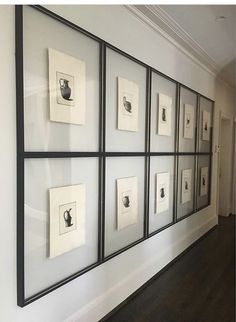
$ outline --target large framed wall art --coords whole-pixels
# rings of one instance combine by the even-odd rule
[[[213,101],[201,95],[74,24],[40,6],[16,6],[16,79],[17,113],[17,303],[22,307],[37,299],[152,236],[209,205],[211,188]]]

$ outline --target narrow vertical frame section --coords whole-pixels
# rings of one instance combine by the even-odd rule
[[[212,184],[211,185],[212,177],[212,158],[213,158],[212,154],[208,156],[210,157],[209,169],[209,178],[208,182],[209,182],[208,199],[208,206],[211,205],[211,200]]]
[[[175,175],[174,188],[174,207],[173,205],[174,209],[174,223],[178,222],[177,221],[177,217],[178,219],[177,215],[178,215],[177,213],[178,209],[177,205],[178,201],[178,179],[179,181],[178,176],[179,178],[178,174],[178,170],[179,164],[178,160],[179,160],[177,155],[175,155],[175,167],[174,171]]]
[[[144,207],[145,205],[144,216],[144,237],[146,238],[149,234],[149,201],[150,179],[150,154],[149,156],[150,148],[150,134],[151,112],[151,88],[152,84],[151,80],[152,74],[150,67],[147,67],[146,89],[146,130],[145,151],[146,154],[145,159],[145,200]]]
[[[196,118],[196,122],[195,141],[195,152],[198,153],[199,151],[199,144],[200,122],[200,96],[201,95],[197,94],[197,105]],[[195,162],[194,177],[195,182],[194,189],[194,212],[198,211],[197,210],[197,202],[198,184],[199,184],[198,179],[198,157],[196,154],[195,158]]]
[[[215,110],[215,104],[212,100],[212,121],[211,119],[212,123],[212,127],[210,141],[211,139],[210,144],[210,151],[211,155],[212,155],[214,151],[213,150],[213,141],[214,133],[214,129],[215,115],[216,115]]]
[[[105,47],[103,42],[99,43],[100,48],[99,55],[100,53],[99,62],[100,66],[99,67],[99,86],[100,86],[99,90],[100,94],[99,95],[100,102],[99,125],[99,180],[99,184],[98,213],[98,221],[99,225],[98,238],[98,262],[102,262],[104,255],[104,210],[103,196],[104,194],[103,189],[104,185],[103,166],[104,161],[103,158],[103,154],[105,146],[105,136],[104,129],[105,131],[104,123],[105,113],[104,115],[105,105],[105,51]]]
[[[180,85],[178,82],[176,85],[176,113],[175,132],[175,153],[178,153],[179,151],[179,129],[180,119],[179,121],[180,115]],[[175,159],[174,178],[174,196],[173,213],[174,219],[173,217],[173,222],[176,223],[177,221],[177,214],[178,190],[178,157],[179,156],[175,155]]]
[[[19,5],[15,5],[15,43],[16,53],[15,57],[16,67],[16,105],[17,127],[17,304],[22,307],[24,306],[25,294],[24,284],[25,279],[24,264],[24,99],[23,95],[24,91],[23,66],[23,8]]]
[[[212,127],[210,141],[211,139],[210,146],[210,161],[209,178],[209,192],[208,205],[211,205],[211,201],[212,183],[212,168],[213,152],[214,154],[213,147],[214,128],[215,114],[216,116],[215,109],[215,102],[212,101]]]
[[[106,47],[104,42],[101,42],[100,45],[100,127],[99,132],[100,130],[99,150],[100,154],[99,161],[99,203],[100,203],[99,208],[99,263],[103,262],[104,258],[105,246],[105,189],[106,161],[105,156],[106,142],[105,138],[106,134]]]
[[[195,160],[194,164],[195,162],[194,177],[195,182],[194,189],[194,212],[198,211],[197,210],[197,196],[199,184],[198,167],[198,155],[195,156]]]
[[[198,154],[199,150],[199,143],[200,127],[201,127],[200,120],[200,96],[198,93],[197,98],[197,105],[196,122],[197,122],[196,125],[196,129],[195,146],[195,150]]]

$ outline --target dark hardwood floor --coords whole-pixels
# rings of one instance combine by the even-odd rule
[[[235,216],[228,217],[220,217],[219,225],[202,239],[192,248],[164,272],[154,280],[131,300],[117,311],[110,317],[103,320],[109,322],[235,322]]]

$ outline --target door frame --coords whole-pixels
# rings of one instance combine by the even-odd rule
[[[232,172],[232,207],[232,214],[236,215],[236,118],[234,118],[233,125],[233,140],[234,144],[233,147],[233,155]]]
[[[217,151],[215,152],[218,152],[217,161],[217,196],[216,213],[218,217],[219,215],[219,211],[220,207],[219,206],[220,200],[219,196],[220,192],[220,178],[221,158],[221,146],[222,126],[222,120],[225,120],[229,122],[231,130],[234,122],[232,122],[232,118],[227,115],[221,110],[219,112],[219,125],[218,142]],[[231,196],[233,192],[233,185],[231,180],[230,189],[230,201],[232,200]],[[234,147],[232,145],[231,150],[231,157],[233,157],[233,152]],[[230,207],[230,213],[232,210],[232,204]],[[233,139],[233,134],[232,137]]]

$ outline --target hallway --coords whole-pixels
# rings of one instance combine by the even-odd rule
[[[172,266],[165,272],[158,277],[135,297],[119,310],[112,316],[103,321],[114,322],[235,322],[235,216],[228,217],[220,217],[218,227],[209,233],[202,239]]]

